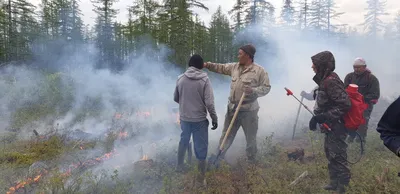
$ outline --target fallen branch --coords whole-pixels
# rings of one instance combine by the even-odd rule
[[[308,176],[308,171],[303,172],[298,178],[296,178],[291,184],[290,182],[289,186],[294,186],[295,185],[303,179]]]

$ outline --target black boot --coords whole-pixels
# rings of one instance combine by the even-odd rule
[[[185,153],[187,149],[185,148],[187,147],[180,143],[179,142],[178,153],[178,160],[176,168],[177,173],[178,172],[183,172],[184,170],[184,161]]]
[[[199,173],[197,177],[196,184],[197,186],[203,188],[204,186],[205,188],[207,184],[206,181],[205,177],[206,165],[206,161],[204,160],[199,160],[198,163],[198,169]]]
[[[336,190],[338,186],[339,182],[337,175],[333,172],[332,168],[333,168],[331,163],[329,161],[328,165],[328,169],[329,177],[330,181],[329,184],[326,185],[322,188],[325,190]]]
[[[336,192],[339,194],[345,194],[346,190],[345,189],[345,185],[343,185],[339,184],[336,189]]]
[[[247,159],[248,164],[255,165],[257,164],[256,157],[252,155],[250,156],[248,156]]]
[[[338,181],[334,179],[331,179],[330,183],[324,186],[323,189],[326,190],[336,190],[338,187]]]
[[[338,185],[336,189],[336,192],[339,194],[345,194],[346,190],[346,187],[350,186],[349,185],[350,179],[343,179],[338,181]]]

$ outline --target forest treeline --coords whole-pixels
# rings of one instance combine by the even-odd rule
[[[381,17],[387,15],[385,9],[387,4],[382,0],[367,0],[365,4],[359,6],[367,6],[365,14],[364,30],[360,33],[353,27],[346,25],[336,25],[334,21],[345,13],[339,12],[334,0],[303,0],[299,1],[285,0],[283,7],[276,7],[271,1],[263,0],[236,0],[235,4],[227,14],[223,13],[220,6],[213,15],[210,23],[206,24],[193,10],[197,8],[208,10],[207,6],[200,1],[190,0],[163,0],[162,2],[153,0],[133,0],[128,9],[127,22],[122,23],[116,21],[116,15],[121,11],[113,8],[117,0],[92,0],[96,17],[95,24],[91,26],[84,24],[79,0],[41,0],[40,6],[35,6],[27,0],[3,0],[0,12],[0,61],[3,65],[11,62],[22,63],[29,63],[41,57],[40,53],[58,53],[64,51],[66,47],[70,49],[78,48],[81,44],[92,43],[96,46],[98,53],[96,68],[109,68],[113,70],[123,70],[123,64],[129,63],[132,58],[146,52],[146,49],[159,49],[161,45],[166,45],[171,52],[167,54],[170,62],[184,68],[188,58],[193,53],[201,54],[208,61],[228,62],[235,59],[240,41],[235,40],[236,34],[252,24],[259,24],[266,28],[275,27],[291,30],[312,30],[328,36],[336,36],[342,39],[355,35],[362,36],[377,37],[382,33],[386,39],[400,40],[400,11],[390,24],[382,22]],[[281,14],[276,14],[279,8]]]

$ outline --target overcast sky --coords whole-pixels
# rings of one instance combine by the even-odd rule
[[[334,23],[348,24],[352,26],[356,26],[364,21],[365,8],[367,7],[367,0],[335,0],[339,12],[346,12]],[[209,9],[209,11],[195,9],[195,12],[199,14],[202,20],[208,24],[212,15],[221,4],[223,12],[227,14],[228,10],[232,8],[236,0],[201,0]],[[95,16],[95,14],[92,10],[93,8],[92,4],[90,0],[80,0],[81,9],[84,15],[85,24],[93,24]],[[387,12],[391,15],[383,17],[382,16],[382,20],[386,22],[391,22],[395,16],[398,11],[400,11],[400,0],[387,0],[387,7],[386,5]],[[132,4],[133,0],[120,0],[113,6],[120,11],[116,20],[124,22],[127,20],[127,8]],[[280,16],[280,11],[283,4],[284,0],[271,0],[277,11],[276,16]],[[31,0],[36,6],[41,0]]]

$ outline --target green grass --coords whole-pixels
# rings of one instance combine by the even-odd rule
[[[11,166],[20,167],[26,167],[32,164],[37,161],[46,160],[50,160],[58,157],[62,153],[64,148],[62,143],[60,137],[56,136],[52,136],[49,140],[37,142],[14,142],[13,145],[14,146],[8,145],[5,152],[5,149],[0,155],[0,164],[6,164]]]
[[[263,146],[260,151],[259,162],[256,166],[247,164],[243,158],[239,158],[237,164],[233,165],[222,163],[220,168],[207,172],[208,187],[204,190],[199,190],[192,184],[197,171],[194,165],[192,170],[184,174],[174,173],[174,166],[164,164],[160,161],[156,161],[157,166],[152,169],[157,176],[149,177],[143,180],[133,176],[132,166],[126,167],[120,171],[108,172],[101,174],[94,174],[89,171],[69,179],[76,186],[64,187],[67,179],[59,177],[56,172],[51,177],[40,183],[42,192],[49,189],[61,193],[130,193],[134,191],[143,191],[161,193],[330,193],[320,188],[328,181],[327,162],[322,151],[322,142],[315,143],[316,159],[304,162],[296,161],[289,161],[285,152],[287,148],[271,142],[269,137],[265,142],[269,147]],[[396,177],[400,166],[400,162],[396,156],[384,148],[376,134],[368,138],[367,151],[363,160],[356,164],[351,166],[352,178],[347,193],[397,193],[400,188],[400,177]],[[42,149],[48,149],[48,145],[58,145],[56,138],[45,144],[41,144],[27,150],[36,150],[35,153],[42,153]],[[290,186],[288,185],[306,170],[309,174],[296,185]],[[13,162],[30,163],[39,156],[34,154],[24,159],[16,160]],[[59,152],[54,150],[46,154],[42,154],[41,157],[55,157]],[[311,150],[309,146],[305,148],[307,156],[312,155]]]
[[[160,150],[153,166],[142,173],[133,172],[134,164],[129,164],[118,169],[98,172],[93,168],[89,168],[75,172],[67,177],[61,173],[61,168],[71,163],[75,163],[82,160],[81,155],[88,158],[80,148],[100,150],[104,154],[118,148],[114,141],[118,138],[116,133],[109,133],[107,137],[101,140],[87,142],[65,141],[59,136],[53,136],[47,139],[18,140],[17,132],[3,134],[1,138],[0,157],[0,188],[5,188],[4,192],[19,181],[26,180],[29,167],[37,161],[44,161],[49,167],[49,172],[36,184],[26,186],[28,193],[100,193],[227,193],[329,193],[320,188],[328,182],[327,160],[323,151],[323,134],[306,132],[308,133],[299,133],[299,139],[294,142],[290,140],[270,136],[264,138],[259,147],[258,158],[259,163],[255,166],[247,164],[244,158],[239,158],[235,165],[229,165],[223,162],[220,168],[207,172],[208,187],[201,190],[193,186],[194,178],[197,172],[195,158],[189,172],[182,174],[174,172],[174,165],[166,162],[171,157],[175,158],[175,152],[168,150]],[[352,177],[347,193],[397,193],[400,189],[400,177],[396,176],[400,169],[400,159],[384,147],[377,133],[373,132],[371,127],[368,137],[365,156],[362,161],[354,165],[350,165]],[[54,74],[48,76],[41,89],[42,100],[27,107],[21,107],[14,112],[12,119],[12,127],[17,128],[23,127],[32,122],[37,122],[50,115],[56,117],[69,110],[72,99],[68,92],[72,91],[72,87],[67,90],[67,96],[60,88],[60,74]],[[89,117],[97,117],[100,110],[104,108],[101,102],[101,96],[93,98],[87,98],[80,109],[75,112],[74,122],[80,122]],[[286,152],[294,147],[304,148],[306,156],[311,156],[313,152],[310,142],[310,136],[314,139],[313,146],[316,157],[312,160],[301,161],[289,161]],[[306,170],[309,174],[296,185],[290,186],[288,185]]]

